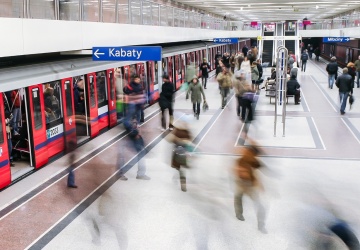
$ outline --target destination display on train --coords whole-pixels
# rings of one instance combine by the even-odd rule
[[[323,42],[325,43],[340,42],[346,42],[350,41],[350,37],[323,37]]]
[[[162,55],[162,47],[158,46],[126,46],[122,47],[92,47],[92,59],[95,61],[161,61]]]
[[[233,44],[238,43],[238,38],[214,38],[213,41],[214,43],[219,44]]]

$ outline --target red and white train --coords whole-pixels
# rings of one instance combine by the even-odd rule
[[[238,44],[228,45],[217,45],[212,43],[202,42],[185,45],[163,47],[163,55],[162,62],[149,61],[145,62],[94,62],[89,58],[71,59],[39,64],[0,69],[0,138],[0,190],[18,180],[25,174],[44,166],[56,156],[67,151],[66,146],[71,141],[78,145],[98,135],[100,131],[110,128],[118,124],[121,120],[124,105],[119,92],[134,73],[140,75],[143,81],[144,87],[149,96],[146,105],[151,105],[157,101],[161,84],[161,76],[165,71],[176,85],[177,90],[184,81],[186,66],[194,61],[199,66],[203,58],[208,58],[212,70],[214,70],[214,58],[218,50],[222,53],[240,51],[245,44],[250,45],[250,40],[240,40]],[[17,116],[18,132],[9,132],[9,128],[6,124],[6,120],[16,107],[12,105],[11,93],[18,90],[21,103]],[[11,168],[10,152],[15,161]],[[8,138],[11,133],[13,138]]]

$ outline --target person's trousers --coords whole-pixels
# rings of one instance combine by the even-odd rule
[[[298,104],[300,100],[300,90],[296,90],[296,91],[294,95],[295,99],[295,103]]]
[[[265,226],[265,209],[263,205],[262,205],[260,201],[259,192],[256,187],[252,186],[253,185],[251,182],[237,181],[236,186],[237,184],[237,189],[235,193],[234,199],[234,203],[235,213],[237,217],[239,217],[243,216],[243,208],[242,199],[244,194],[249,196],[253,202],[257,210],[257,213],[258,227],[261,228]]]
[[[357,80],[357,88],[359,88],[360,86],[359,84],[360,80],[359,82],[360,78],[359,80],[360,76],[360,71],[358,71],[356,72]]]
[[[339,92],[340,104],[341,108],[340,106],[340,112],[343,113],[345,112],[346,104],[349,93],[350,92]]]
[[[229,88],[227,87],[223,87],[222,89],[221,87],[222,102],[222,108],[224,108],[226,106],[227,102],[227,97],[229,93]]]
[[[180,167],[178,171],[179,171],[180,181],[181,186],[181,190],[186,191],[186,176],[185,169],[184,169]]]
[[[302,68],[300,69],[303,69],[301,70],[305,72],[306,68],[306,64],[307,62],[306,61],[302,61]]]
[[[20,115],[20,108],[16,108],[14,107],[12,111],[13,117],[12,122],[12,126],[14,130],[14,132],[19,132],[18,125],[19,122],[21,118]]]
[[[161,120],[162,128],[166,129],[166,121],[165,112],[166,108],[161,108]],[[173,126],[173,109],[174,108],[171,107],[167,108],[169,111],[170,120],[169,123],[169,128],[172,128]]]
[[[146,172],[146,166],[144,157],[146,153],[146,150],[145,150],[143,138],[140,136],[136,136],[136,137],[132,139],[136,150],[138,152],[137,157],[138,167],[137,176],[144,176]]]
[[[126,114],[124,120],[124,125],[126,129],[128,131],[132,129],[132,119],[135,117],[138,124],[140,123],[141,115],[141,106],[142,105],[129,103],[127,106]]]
[[[242,98],[241,104],[242,102],[241,117],[241,118],[244,122],[245,120],[246,117],[246,121],[251,121],[253,120],[253,116],[252,103],[250,100]],[[247,112],[247,118],[246,115],[246,110]]]
[[[72,166],[70,167],[69,168],[69,172],[67,181],[67,185],[70,186],[75,186],[75,182],[74,167]]]
[[[329,88],[331,88],[332,90],[335,80],[335,74],[328,74],[328,80]]]
[[[202,85],[205,89],[206,87],[207,81],[207,77],[202,76],[201,78],[202,80]]]
[[[239,95],[235,96],[237,97],[237,105],[236,112],[237,110],[237,115],[240,116],[240,114],[242,103],[242,97]]]
[[[193,111],[195,115],[199,115],[200,113],[200,102],[194,102],[193,105]]]

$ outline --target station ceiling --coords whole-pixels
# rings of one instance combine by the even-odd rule
[[[301,20],[306,17],[310,20],[314,20],[325,19],[346,12],[360,8],[360,0],[329,0],[315,1],[307,0],[303,1],[285,0],[277,0],[273,1],[265,0],[258,0],[254,1],[244,0],[201,0],[197,1],[191,0],[175,0],[178,2],[204,10],[208,12],[220,15],[234,20],[245,21],[274,21],[297,20]]]

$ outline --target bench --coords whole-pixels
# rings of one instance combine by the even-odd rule
[[[295,96],[293,95],[286,95],[286,102],[288,105],[288,98],[290,97],[294,97],[294,103],[295,101]],[[271,103],[272,98],[275,98],[275,94],[271,95],[269,95],[270,99],[270,105],[272,102]]]

